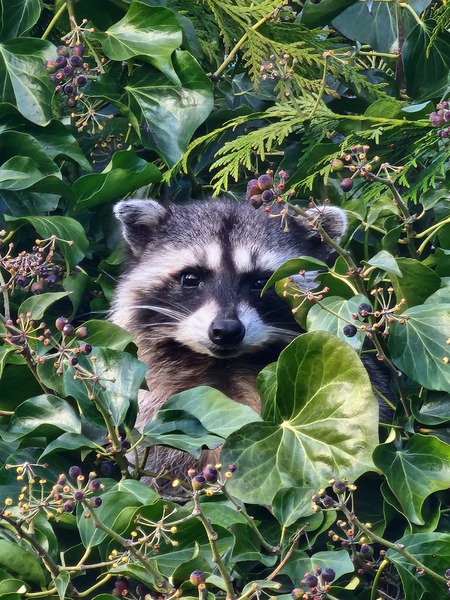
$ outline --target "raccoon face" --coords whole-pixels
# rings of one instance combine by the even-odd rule
[[[175,343],[196,353],[219,358],[231,358],[260,351],[271,346],[282,348],[299,332],[287,304],[271,289],[261,296],[262,289],[273,272],[289,258],[307,255],[325,260],[330,251],[309,226],[295,224],[288,233],[283,232],[277,219],[269,219],[267,214],[240,203],[225,201],[192,202],[186,205],[175,205],[165,208],[153,201],[133,200],[119,203],[115,208],[115,214],[122,223],[124,236],[131,251],[130,268],[120,281],[113,306],[113,320],[137,334],[138,347]],[[328,232],[336,240],[342,235],[346,222],[342,211],[330,208]]]

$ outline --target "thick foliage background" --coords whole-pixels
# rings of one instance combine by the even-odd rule
[[[106,0],[86,1],[0,0],[0,230],[0,460],[0,599],[200,597],[255,598],[446,598],[450,576],[449,488],[450,484],[450,271],[449,136],[450,9],[445,0],[313,0],[286,2],[270,0]],[[287,263],[269,281],[290,302],[296,319],[306,331],[258,376],[264,409],[261,417],[210,388],[198,388],[172,397],[140,437],[133,428],[145,367],[136,359],[131,335],[104,320],[122,261],[111,203],[132,193],[181,199],[216,194],[244,198],[248,181],[267,172],[274,176],[272,211],[281,206],[289,224],[309,202],[339,204],[349,215],[349,229],[332,268],[305,256]],[[164,443],[199,456],[202,448],[224,444],[221,469],[187,476],[169,501],[141,481],[137,447]],[[360,352],[374,354],[386,366],[397,405],[393,423],[378,423],[378,406],[359,356]],[[285,278],[304,270],[319,270],[320,289],[306,292]],[[246,196],[258,207],[262,190],[254,180]],[[325,236],[320,220],[313,225]]]

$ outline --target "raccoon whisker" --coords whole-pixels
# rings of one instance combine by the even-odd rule
[[[296,332],[291,330],[278,327],[270,326],[271,331],[278,334],[286,337],[290,339],[293,339],[299,335],[299,332]]]
[[[189,311],[175,310],[171,308],[153,305],[133,305],[132,308],[135,309],[143,309],[155,312],[171,317],[176,320],[181,322],[185,317],[189,315]]]

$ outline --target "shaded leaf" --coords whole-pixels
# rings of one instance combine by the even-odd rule
[[[87,340],[92,346],[101,346],[116,350],[124,350],[129,343],[133,341],[134,335],[121,327],[111,322],[98,320],[91,320],[84,323],[88,330],[89,334]]]
[[[98,448],[93,442],[80,433],[63,433],[63,434],[48,444],[43,453],[41,454],[40,459],[54,452],[87,449],[94,449]]]
[[[20,36],[31,28],[38,21],[43,5],[42,0],[15,0],[13,3],[8,0],[1,0],[0,5],[0,40],[2,41]]]
[[[385,271],[390,274],[394,274],[400,277],[403,275],[400,269],[394,256],[385,250],[382,250],[379,252],[369,260],[366,262],[371,266],[376,267]]]
[[[429,389],[450,392],[450,363],[448,359],[450,352],[447,341],[450,337],[450,304],[425,304],[409,308],[402,316],[406,321],[402,324],[396,322],[391,325],[391,331],[388,339],[388,343],[392,361],[401,370],[413,381]]]
[[[307,0],[304,5],[301,22],[308,28],[313,28],[327,25],[336,17],[342,13],[345,9],[354,4],[358,0],[322,0],[319,4],[313,3],[309,0]]]
[[[391,281],[394,288],[396,297],[398,300],[402,298],[406,299],[406,306],[405,308],[423,303],[428,297],[439,289],[441,285],[441,279],[434,271],[417,260],[405,258],[398,258],[397,263],[401,272],[401,278],[397,277],[394,273],[390,273],[391,277]],[[420,285],[417,284],[420,280]]]
[[[18,310],[18,314],[22,313],[26,314],[31,313],[33,320],[40,320],[44,315],[47,308],[59,300],[68,296],[69,292],[50,292],[41,294],[28,297],[20,306]]]
[[[42,567],[34,554],[16,543],[10,541],[6,539],[0,539],[0,565],[7,567],[11,571],[17,574],[26,581],[32,582],[39,585],[44,585],[45,581],[45,575]]]
[[[289,276],[298,274],[301,271],[311,271],[315,273],[318,271],[328,271],[328,266],[324,262],[317,259],[306,257],[300,257],[295,259],[290,259],[287,261],[273,273],[265,285],[262,291],[262,294],[275,283]]]
[[[398,450],[394,444],[383,444],[374,450],[373,459],[376,465],[385,475],[389,485],[400,503],[404,513],[411,523],[423,525],[424,521],[421,512],[424,501],[432,493],[450,487],[450,446],[433,435],[424,435],[414,434],[403,449]]]

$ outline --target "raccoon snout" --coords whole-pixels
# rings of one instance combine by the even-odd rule
[[[208,331],[208,335],[211,341],[216,344],[222,346],[233,346],[239,344],[244,338],[246,331],[245,327],[239,319],[215,319],[211,324]]]

